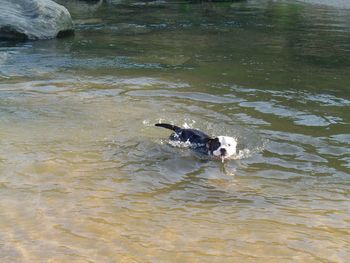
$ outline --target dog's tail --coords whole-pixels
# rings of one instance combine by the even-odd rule
[[[163,123],[156,123],[158,124],[154,124],[156,125],[154,126],[161,127],[172,130],[176,132],[180,130],[181,130],[181,128],[177,126],[169,124]]]

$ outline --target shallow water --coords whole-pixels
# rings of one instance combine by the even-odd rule
[[[206,3],[200,4],[168,3],[159,1],[146,4],[139,2],[117,3],[72,12],[77,30],[75,38],[25,43],[0,43],[0,262],[346,262],[350,256],[350,151],[350,110],[350,11],[292,2],[250,1],[239,3]],[[247,154],[243,158],[222,164],[218,161],[202,160],[186,149],[170,146],[167,140],[170,132],[152,126],[159,121],[168,121],[176,124],[200,129],[214,135],[230,135],[238,138],[240,149]]]

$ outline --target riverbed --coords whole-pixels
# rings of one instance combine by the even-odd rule
[[[0,41],[0,262],[346,262],[350,255],[350,150],[350,10],[292,1],[258,1],[207,3],[113,1],[107,4],[71,11],[76,28],[75,36],[61,39],[18,43]],[[219,161],[203,159],[184,148],[172,147],[168,142],[169,132],[153,126],[160,121],[202,130],[211,135],[229,135],[238,138],[240,157],[223,164]]]

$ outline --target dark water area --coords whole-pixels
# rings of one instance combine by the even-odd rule
[[[350,205],[350,10],[341,8],[290,1],[188,2],[176,1],[110,1],[89,6],[79,1],[63,1],[71,12],[76,28],[75,37],[31,42],[0,42],[0,233],[0,258],[2,262],[238,262],[346,262],[350,255]],[[169,133],[152,125],[159,121],[200,129],[212,135],[230,135],[238,138],[241,156],[224,164],[213,160],[202,160],[186,149],[170,146],[167,140]]]

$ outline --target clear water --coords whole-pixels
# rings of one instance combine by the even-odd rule
[[[124,2],[87,8],[70,7],[78,29],[74,38],[22,43],[0,42],[0,262],[345,262],[350,258],[350,129],[350,11],[318,5],[310,5],[293,1],[249,1],[238,3],[189,3],[156,1],[147,3]],[[237,136],[244,157],[223,164],[219,161],[202,160],[186,149],[171,146],[167,143],[168,131],[152,126],[160,120],[200,129],[210,134]]]

